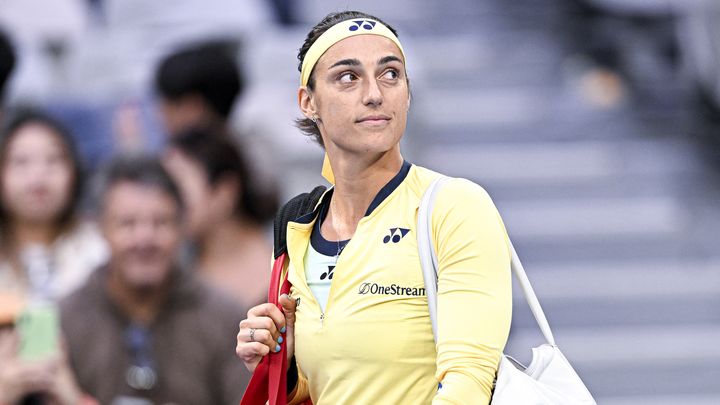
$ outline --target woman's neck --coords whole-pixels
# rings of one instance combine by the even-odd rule
[[[331,240],[346,240],[352,238],[359,222],[364,216],[372,201],[378,193],[402,168],[403,160],[398,149],[384,154],[377,160],[370,162],[346,162],[340,161],[333,165],[333,171],[335,179],[335,185],[328,215],[321,229],[322,233]]]
[[[58,232],[55,226],[44,223],[37,223],[22,221],[13,221],[10,225],[10,234],[14,245],[16,249],[20,250],[25,247],[31,245],[38,245],[49,246],[54,242]]]

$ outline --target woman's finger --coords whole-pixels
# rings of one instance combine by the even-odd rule
[[[272,337],[273,340],[277,342],[278,338],[280,337],[280,333],[273,320],[266,316],[251,318],[244,320],[240,322],[240,328],[241,332],[245,330],[245,337],[244,341],[250,342],[251,341],[259,341],[259,339],[251,339],[249,329],[263,330],[267,330]],[[238,337],[239,339],[242,338],[242,332]]]
[[[282,331],[285,326],[285,316],[279,308],[273,304],[269,303],[265,303],[252,308],[248,312],[248,319],[259,317],[269,317],[274,323],[277,329]]]
[[[261,343],[267,346],[270,352],[278,352],[280,349],[280,345],[274,338],[268,330],[264,329],[251,329],[248,331],[249,339],[249,343]]]
[[[236,354],[245,364],[250,371],[254,371],[254,369],[261,359],[270,352],[268,346],[262,343],[256,342],[251,342],[249,343],[240,343],[236,348]]]
[[[261,358],[270,353],[266,344],[258,342],[250,342],[238,346],[237,351],[238,356],[245,361],[251,361],[257,358]]]

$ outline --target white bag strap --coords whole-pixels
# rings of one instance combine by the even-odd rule
[[[432,212],[437,193],[444,183],[451,179],[445,176],[441,176],[432,182],[423,195],[418,212],[417,239],[419,253],[423,274],[434,338],[437,343],[437,277],[438,261],[431,234],[432,224]],[[547,343],[555,347],[555,341],[548,322],[522,265],[510,240],[507,241],[511,252],[511,270],[518,281],[525,297]]]
[[[417,238],[419,257],[421,263],[432,328],[434,337],[437,343],[437,257],[432,242],[431,234],[432,224],[432,212],[437,191],[450,178],[442,176],[433,181],[426,190],[423,196],[418,210],[417,227]]]

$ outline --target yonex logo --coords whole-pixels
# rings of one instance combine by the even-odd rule
[[[396,243],[400,242],[401,239],[405,237],[405,236],[410,230],[411,229],[399,228],[392,228],[388,231],[390,231],[389,235],[386,235],[383,239],[383,243],[387,244],[387,243],[391,242]]]
[[[388,286],[384,286],[379,284],[366,282],[361,284],[358,291],[358,295],[365,295],[369,294],[376,295],[422,296],[426,296],[425,288],[403,287],[396,284],[392,284]]]
[[[334,273],[333,274],[334,268],[337,266],[328,266],[328,271],[321,274],[320,279],[320,280],[324,280],[327,278],[329,279],[327,280],[332,280]]]
[[[351,25],[349,28],[350,31],[356,31],[361,27],[365,29],[366,30],[372,30],[377,22],[370,20],[355,20],[351,22],[355,25]]]

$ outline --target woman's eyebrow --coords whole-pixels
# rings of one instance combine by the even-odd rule
[[[402,60],[399,58],[393,55],[389,55],[382,58],[378,61],[378,64],[381,65],[386,64],[390,62],[396,61],[402,63]]]
[[[360,66],[361,64],[359,60],[357,59],[344,59],[335,63],[328,68],[331,69],[335,67],[344,65],[347,66]]]

